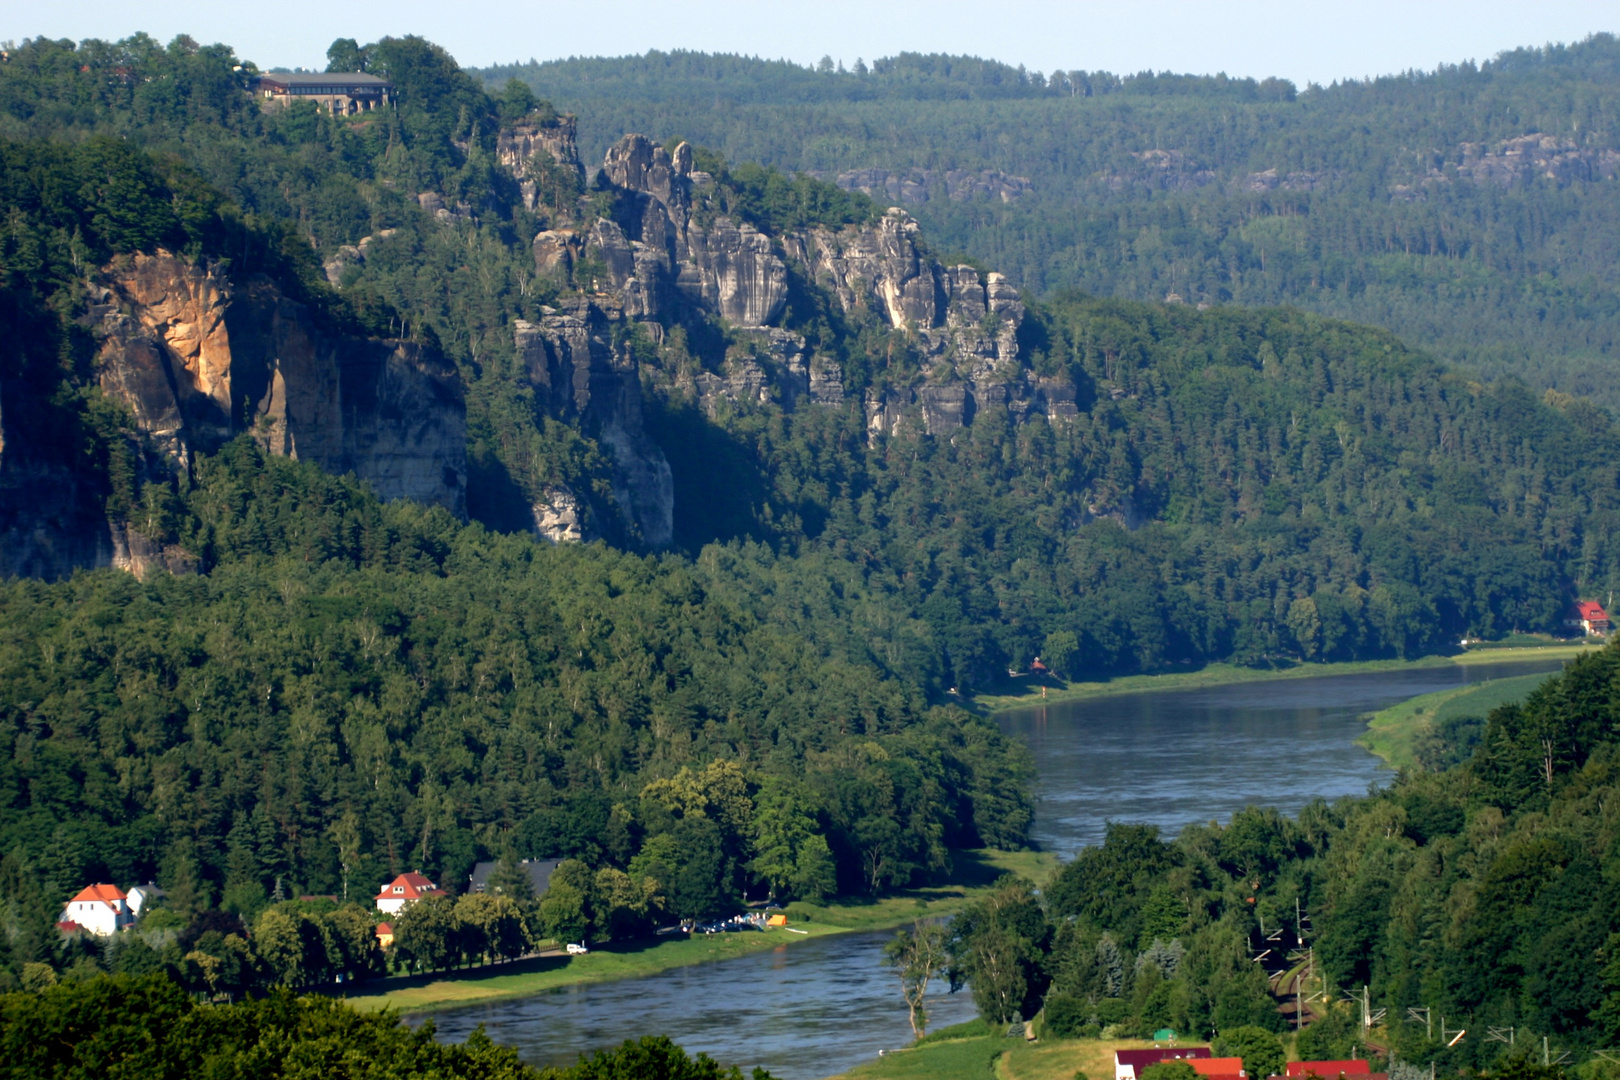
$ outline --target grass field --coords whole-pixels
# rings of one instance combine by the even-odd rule
[[[1118,1048],[1151,1047],[1153,1042],[1127,1039],[1045,1040],[1032,1044],[1014,1036],[972,1034],[951,1038],[956,1031],[979,1027],[976,1022],[943,1031],[914,1046],[861,1065],[831,1080],[1028,1080],[1072,1080],[1078,1070],[1093,1080],[1109,1080],[1113,1073],[1113,1051]]]
[[[1410,768],[1416,764],[1413,748],[1419,736],[1436,724],[1453,717],[1471,716],[1484,717],[1498,705],[1521,700],[1550,676],[1543,674],[1488,681],[1418,696],[1370,715],[1368,729],[1356,742],[1397,768]]]
[[[514,963],[417,977],[383,980],[348,998],[352,1005],[368,1011],[390,1007],[402,1012],[421,1012],[526,995],[575,984],[604,982],[648,975],[691,964],[722,960],[830,934],[898,927],[918,918],[940,917],[953,913],[1004,873],[1012,871],[1042,884],[1059,862],[1054,854],[1038,852],[1003,852],[988,850],[955,853],[955,870],[947,882],[874,900],[855,900],[818,905],[795,902],[786,909],[790,925],[804,934],[781,930],[642,940],[596,946],[585,956],[540,957]]]
[[[1599,646],[1581,643],[1570,644],[1548,639],[1546,644],[1472,649],[1456,656],[1429,656],[1414,661],[1384,660],[1329,664],[1305,663],[1262,669],[1215,663],[1195,670],[1125,676],[1105,681],[1064,683],[1055,679],[1047,680],[1047,697],[1041,698],[1041,683],[1027,677],[1010,678],[993,692],[975,695],[970,706],[986,714],[1055,703],[1142,692],[1202,688],[1239,683],[1460,665],[1465,666],[1545,659],[1570,659]]]

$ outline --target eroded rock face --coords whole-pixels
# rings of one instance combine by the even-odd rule
[[[104,336],[99,355],[102,391],[129,407],[140,429],[174,468],[189,472],[196,451],[211,451],[240,430],[249,430],[270,452],[313,462],[335,473],[353,472],[386,499],[411,498],[465,514],[465,411],[458,372],[436,352],[414,343],[329,335],[317,328],[307,308],[283,296],[266,278],[230,283],[215,271],[160,251],[105,268],[106,287],[90,314]]]
[[[690,310],[715,315],[741,327],[762,327],[779,319],[787,296],[787,271],[770,238],[749,224],[721,216],[705,224],[693,218],[691,190],[706,178],[693,174],[691,149],[684,142],[671,151],[640,135],[628,135],[608,150],[597,182],[619,192],[622,206],[614,222],[595,225],[588,253],[595,253],[610,266],[614,289],[621,293],[627,316],[648,321],[675,318]],[[612,224],[618,231],[603,229],[602,224]]]
[[[688,243],[688,261],[696,270],[698,296],[702,303],[728,322],[745,327],[757,327],[772,324],[781,316],[787,298],[787,277],[785,265],[773,251],[771,240],[748,224],[719,219],[709,230],[693,230]]]
[[[540,322],[517,320],[514,325],[515,346],[536,394],[538,406],[550,416],[572,424],[601,441],[615,460],[614,500],[623,519],[648,547],[666,548],[673,538],[673,478],[667,458],[646,432],[643,419],[640,374],[628,353],[614,347],[614,328],[628,318],[624,310],[591,298],[579,297],[544,311]]]
[[[535,533],[554,544],[583,542],[584,538],[584,512],[576,496],[567,488],[554,487],[546,489],[541,500],[532,505]]]

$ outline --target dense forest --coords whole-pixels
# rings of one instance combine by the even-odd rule
[[[1442,1071],[1496,1069],[1516,1057],[1569,1054],[1594,1078],[1612,1066],[1593,1054],[1620,1039],[1620,918],[1612,887],[1620,851],[1614,808],[1617,755],[1614,703],[1620,687],[1620,649],[1612,646],[1551,677],[1521,705],[1505,705],[1449,733],[1459,763],[1441,771],[1413,772],[1370,797],[1309,805],[1294,819],[1250,808],[1223,825],[1189,827],[1171,841],[1147,825],[1111,824],[1104,844],[1083,850],[1041,891],[1011,878],[957,921],[951,942],[957,967],[987,1019],[1000,1022],[1044,1009],[1045,1029],[1054,1034],[1145,1034],[1162,1027],[1216,1037],[1248,1060],[1282,1062],[1282,1045],[1264,1032],[1284,1033],[1286,1016],[1275,1007],[1303,972],[1305,997],[1326,989],[1293,1047],[1304,1059],[1344,1059],[1372,1045],[1386,1062],[1435,1063]],[[1371,1032],[1362,1026],[1361,991],[1385,1017]]]
[[[876,893],[947,870],[952,847],[1021,846],[1030,816],[1026,752],[962,709],[931,706],[916,684],[885,673],[873,651],[904,650],[911,631],[886,600],[831,562],[775,560],[764,548],[715,549],[696,561],[642,558],[597,545],[552,547],[525,537],[501,537],[407,503],[383,504],[353,485],[238,443],[211,462],[184,505],[180,529],[212,562],[207,574],[146,580],[109,570],[53,585],[17,580],[0,590],[5,868],[12,968],[51,957],[60,902],[86,880],[162,880],[189,921],[216,907],[251,920],[274,898],[315,892],[363,902],[392,874],[419,867],[458,892],[478,857],[578,858],[631,899],[599,899],[595,877],[578,890],[583,910],[557,936],[610,936],[617,923],[723,913],[751,889],[757,897]],[[792,607],[767,600],[777,589],[798,598]]]
[[[743,1080],[740,1068],[724,1068],[702,1054],[690,1057],[666,1038],[647,1036],[595,1054],[572,1067],[537,1070],[522,1064],[513,1049],[495,1045],[480,1031],[460,1045],[435,1042],[431,1020],[413,1031],[393,1014],[367,1015],[325,997],[297,998],[284,991],[256,1001],[203,1007],[163,977],[113,977],[31,994],[0,994],[0,1076],[22,1080],[72,1080],[98,1072],[129,1072],[160,1080],[207,1076],[253,1076],[270,1080],[340,1076],[357,1080],[401,1080],[408,1077],[465,1078],[483,1080]],[[769,1080],[769,1073],[755,1068],[752,1080]]]
[[[1411,343],[1494,378],[1508,375],[1619,405],[1620,295],[1616,267],[1620,156],[1620,42],[1601,34],[1575,45],[1515,50],[1490,60],[1299,90],[1284,80],[1071,71],[1035,72],[974,58],[905,54],[845,69],[682,52],[502,65],[480,72],[494,86],[514,77],[578,116],[588,161],[626,130],[694,140],[733,158],[836,177],[912,209],[940,249],[971,253],[1034,292],[1076,287],[1096,294],[1155,301],[1174,296],[1190,304],[1288,304],[1393,330]]]

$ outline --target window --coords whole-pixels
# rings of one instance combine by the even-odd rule
[[[392,891],[396,894],[403,894],[405,890],[403,886],[394,886]]]

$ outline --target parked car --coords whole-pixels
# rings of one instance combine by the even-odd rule
[[[582,943],[568,943],[566,946],[566,952],[570,955],[583,955],[588,953],[588,948]]]

